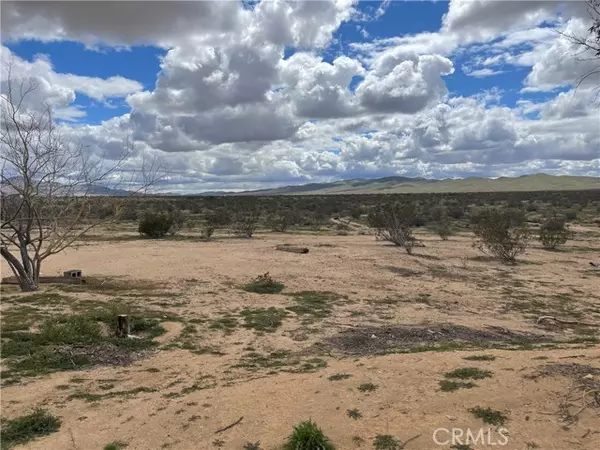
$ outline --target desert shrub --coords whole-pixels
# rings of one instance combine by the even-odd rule
[[[143,235],[154,239],[161,238],[170,233],[171,229],[174,225],[174,220],[171,214],[165,211],[156,212],[152,211],[146,211],[143,215],[138,227],[138,232]]]
[[[252,211],[242,212],[236,215],[233,221],[232,230],[236,235],[251,238],[256,230],[260,218],[260,214],[258,210]]]
[[[202,226],[202,234],[205,239],[210,240],[216,230],[221,227],[227,226],[231,223],[232,219],[230,213],[224,208],[216,208],[215,210],[210,210],[204,214],[204,218]]]
[[[402,450],[403,446],[400,440],[399,440],[393,436],[389,435],[377,435],[373,442],[373,446],[375,450]]]
[[[391,203],[380,206],[368,215],[367,220],[370,227],[374,228],[378,239],[386,240],[404,248],[408,254],[411,254],[415,239],[412,235],[412,228],[414,220],[416,216],[416,206],[412,203],[401,204],[395,203]]]
[[[557,217],[550,217],[541,224],[539,234],[539,239],[545,249],[554,249],[559,245],[564,244],[570,236],[570,232],[564,219]]]
[[[572,208],[564,211],[565,219],[568,221],[572,221],[576,220],[578,216],[578,212],[577,209],[573,208]]]
[[[267,220],[267,224],[273,232],[284,232],[288,229],[292,222],[292,218],[290,214],[284,213],[282,214],[273,214],[269,216]]]
[[[514,214],[514,210],[493,208],[482,208],[474,218],[474,232],[478,239],[474,244],[482,252],[499,258],[505,262],[514,262],[517,256],[524,253],[529,243],[530,236],[530,232],[526,225],[512,225],[519,222],[519,216]]]
[[[359,205],[355,205],[357,206],[352,206],[349,211],[350,216],[354,219],[356,220],[360,219],[362,215],[364,212],[364,208]]]
[[[204,222],[208,225],[215,228],[224,227],[230,225],[232,221],[231,213],[225,208],[217,208],[207,211],[204,215]]]
[[[60,428],[61,420],[42,409],[36,409],[30,414],[10,420],[2,419],[1,433],[2,449],[8,449],[14,446],[26,443],[39,437],[45,436],[57,432]]]
[[[434,222],[431,228],[435,233],[439,235],[442,240],[448,240],[448,237],[452,235],[452,228],[450,220],[446,209],[442,207],[438,207],[433,210],[432,214],[432,218]]]
[[[168,212],[171,220],[171,225],[168,231],[168,234],[173,235],[177,233],[182,230],[188,221],[188,215],[182,211],[177,209],[172,210]]]
[[[248,292],[252,292],[266,294],[277,293],[284,289],[284,284],[276,281],[270,275],[268,271],[267,273],[258,276],[249,283],[244,286],[243,289]]]
[[[331,441],[326,437],[321,429],[315,423],[309,420],[295,426],[293,433],[288,438],[286,442],[283,446],[283,450],[335,450],[335,447]]]

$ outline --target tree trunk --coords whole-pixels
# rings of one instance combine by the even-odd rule
[[[18,281],[20,287],[23,292],[30,292],[39,290],[35,275],[27,273],[22,263],[5,247],[0,247],[0,253],[5,260],[6,260]],[[32,267],[30,263],[28,267]]]

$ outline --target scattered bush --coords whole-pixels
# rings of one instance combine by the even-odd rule
[[[177,209],[173,209],[167,212],[169,216],[171,221],[171,225],[168,230],[168,234],[173,235],[177,233],[182,230],[188,221],[188,216],[182,211]]]
[[[415,240],[412,234],[412,228],[416,215],[416,206],[412,203],[401,204],[391,203],[379,207],[368,215],[367,220],[370,227],[374,228],[378,239],[386,240],[404,248],[408,254],[412,254],[412,250]]]
[[[474,233],[479,239],[473,244],[482,252],[499,258],[505,262],[514,262],[517,256],[525,252],[530,240],[530,232],[526,225],[522,224],[519,215],[515,215],[514,210],[491,208],[483,208],[473,217],[474,225]]]
[[[475,407],[468,410],[473,414],[474,417],[482,419],[484,423],[490,425],[499,426],[504,425],[507,420],[507,416],[500,411],[494,410],[488,407],[488,408]]]
[[[476,387],[476,384],[472,382],[465,382],[446,380],[442,380],[439,382],[440,386],[440,390],[443,392],[452,392],[456,391],[461,388],[468,389]]]
[[[156,211],[148,211],[143,214],[138,227],[138,232],[141,234],[154,239],[161,238],[169,234],[174,234],[180,227],[180,226],[174,215],[166,211],[154,212]]]
[[[215,231],[215,227],[207,224],[205,224],[203,228],[202,237],[207,240],[210,240]]]
[[[470,379],[475,379],[477,380],[492,377],[492,372],[487,370],[483,370],[476,368],[472,367],[468,367],[452,370],[454,371],[449,372],[444,375],[447,378]]]
[[[239,214],[234,218],[232,230],[236,235],[251,238],[256,230],[260,217],[259,211],[254,211],[250,212],[243,212]]]
[[[276,281],[270,276],[269,272],[258,276],[249,283],[244,286],[243,289],[248,292],[251,292],[263,294],[269,294],[278,293],[282,291],[284,287],[284,284]]]
[[[284,232],[288,229],[292,222],[292,218],[291,215],[285,213],[283,214],[274,214],[269,216],[267,220],[268,225],[273,232]]]
[[[250,442],[248,442],[243,446],[243,450],[261,450],[260,441],[258,441],[254,443]]]
[[[33,413],[10,420],[3,420],[1,425],[0,438],[2,449],[8,449],[14,446],[24,444],[36,438],[54,433],[60,430],[61,420],[42,409],[36,409]]]
[[[372,383],[368,382],[369,383],[364,383],[360,385],[359,385],[357,389],[361,392],[373,392],[377,390],[378,386]]]
[[[432,214],[434,222],[432,228],[435,233],[439,235],[441,239],[445,241],[453,234],[452,229],[451,222],[448,215],[446,208],[436,208]]]
[[[559,245],[565,244],[570,236],[570,232],[565,222],[565,220],[557,217],[552,217],[543,222],[540,227],[539,235],[539,239],[545,249],[554,249]]]
[[[283,450],[335,450],[335,446],[331,442],[324,434],[322,430],[315,423],[309,420],[295,426],[293,432],[283,446]]]
[[[393,436],[389,435],[377,435],[374,440],[373,447],[377,450],[400,450],[403,448],[402,444],[398,439]]]

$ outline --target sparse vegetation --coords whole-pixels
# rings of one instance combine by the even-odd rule
[[[378,388],[378,386],[372,383],[368,382],[367,383],[363,383],[360,385],[359,385],[357,389],[361,392],[373,392],[377,390]]]
[[[351,374],[343,373],[338,373],[328,377],[328,380],[331,381],[338,381],[348,379],[352,377],[352,375]]]
[[[412,228],[416,219],[416,207],[414,203],[407,203],[403,204],[393,203],[378,206],[378,209],[369,214],[367,220],[370,227],[374,228],[378,238],[392,243],[405,249],[408,254],[412,254],[415,239],[412,235]]]
[[[525,252],[529,243],[531,233],[530,232],[519,213],[512,210],[495,208],[484,208],[474,216],[474,222],[473,231],[478,239],[474,245],[482,252],[496,257],[507,263],[514,263],[517,256]]]
[[[452,392],[456,391],[460,389],[469,389],[477,386],[474,382],[465,382],[446,380],[440,380],[440,390],[443,392]]]
[[[9,449],[17,445],[23,445],[37,438],[51,434],[59,431],[61,424],[61,420],[47,411],[42,409],[36,409],[30,414],[12,419],[3,419],[1,424],[0,433],[0,441],[2,450]]]
[[[286,295],[293,297],[296,302],[296,305],[285,308],[301,316],[310,317],[307,321],[319,319],[323,318],[331,314],[332,310],[332,303],[343,297],[340,295],[332,292],[322,291],[301,291],[288,294]]]
[[[242,237],[251,238],[257,228],[260,217],[260,210],[255,210],[253,211],[241,211],[234,217],[232,225],[232,229],[235,234]]]
[[[547,219],[541,224],[539,232],[539,239],[542,245],[545,249],[554,250],[560,245],[565,244],[569,238],[571,234],[566,224],[565,220],[559,217],[552,217]]]
[[[181,227],[183,219],[178,216],[174,213],[166,211],[146,211],[143,215],[139,223],[138,230],[139,233],[149,238],[156,239],[165,237],[168,234],[175,234]]]
[[[505,424],[508,419],[507,416],[500,411],[494,410],[488,407],[488,408],[475,407],[468,410],[473,414],[474,418],[475,417],[483,420],[484,423],[489,425],[500,426]]]
[[[128,443],[121,441],[114,441],[110,443],[105,445],[103,450],[121,450],[127,447]]]
[[[492,371],[482,370],[477,368],[471,367],[467,368],[460,368],[444,374],[445,378],[469,379],[473,379],[477,380],[492,377]]]
[[[347,412],[348,417],[349,417],[355,420],[362,418],[362,414],[358,409],[354,408],[355,409],[348,409]]]
[[[284,284],[273,279],[268,272],[258,276],[249,283],[243,286],[243,289],[248,292],[252,292],[262,294],[272,294],[281,292],[284,288]]]
[[[262,448],[260,445],[260,441],[258,441],[254,443],[248,442],[243,446],[243,450],[261,450]]]
[[[321,429],[315,423],[309,420],[295,426],[293,432],[289,437],[283,446],[282,450],[313,450],[317,449],[322,450],[335,450],[335,446],[325,435]]]
[[[377,450],[402,450],[402,444],[400,440],[395,437],[391,435],[377,435],[374,440],[373,447]]]
[[[245,322],[244,327],[266,332],[274,332],[277,328],[281,326],[283,318],[285,318],[287,314],[285,310],[280,309],[273,307],[267,308],[244,308],[240,314],[244,319]]]
[[[474,361],[493,361],[497,358],[496,357],[492,355],[473,355],[462,358],[465,360]]]

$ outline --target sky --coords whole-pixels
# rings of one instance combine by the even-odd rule
[[[8,66],[13,80],[34,79],[39,87],[22,104],[33,111],[48,103],[65,139],[85,145],[87,151],[110,162],[125,159],[124,167],[133,171],[148,157],[159,158],[168,174],[159,189],[164,192],[190,193],[214,190],[243,190],[344,179],[398,176],[438,178],[517,176],[538,173],[600,176],[600,103],[596,97],[600,77],[590,77],[578,84],[582,76],[599,65],[558,32],[584,37],[591,22],[584,3],[576,1],[422,1],[280,0],[228,1],[1,2],[2,89],[5,93]]]

